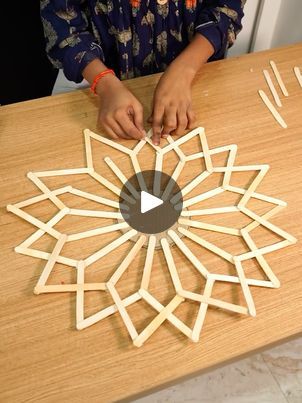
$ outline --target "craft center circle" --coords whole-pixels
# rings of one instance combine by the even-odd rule
[[[121,214],[126,222],[134,229],[142,233],[149,234],[157,234],[165,231],[172,227],[177,222],[182,210],[183,200],[181,191],[176,181],[166,173],[154,170],[148,170],[135,174],[125,182],[121,191],[119,202]]]

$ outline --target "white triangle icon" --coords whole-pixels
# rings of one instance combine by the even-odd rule
[[[149,192],[141,191],[141,212],[142,214],[147,212],[163,204],[163,200],[148,193]]]

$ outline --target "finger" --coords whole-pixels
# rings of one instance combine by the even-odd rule
[[[187,129],[191,129],[190,130],[194,128],[196,123],[196,116],[192,108],[190,107],[187,111],[187,116],[188,122]]]
[[[162,124],[164,113],[164,107],[162,106],[158,106],[157,108],[156,106],[153,112],[152,131],[152,140],[155,145],[159,145],[160,144],[160,140],[162,129]]]
[[[141,135],[140,139],[146,136],[146,133],[144,129],[143,122],[143,108],[141,104],[139,103],[133,105],[133,119],[134,123],[137,128],[141,133]]]
[[[150,115],[147,120],[147,122],[151,124],[153,120],[153,116],[151,115]]]
[[[188,124],[187,112],[184,107],[183,109],[178,110],[177,115],[177,128],[175,131],[175,135],[183,135],[186,128]]]
[[[111,131],[115,133],[118,137],[118,138],[122,138],[128,140],[132,138],[128,135],[128,134],[124,132],[123,128],[119,125],[120,124],[113,119],[115,118],[110,117],[106,119],[106,123],[107,127],[109,127]]]
[[[126,111],[118,111],[115,115],[115,119],[116,121],[121,127],[123,131],[129,138],[138,140],[142,139],[143,135],[140,131],[135,125],[133,121],[133,117],[129,116]]]
[[[177,111],[176,107],[170,107],[166,110],[163,122],[163,128],[162,133],[167,136],[168,135],[174,131],[177,127]]]

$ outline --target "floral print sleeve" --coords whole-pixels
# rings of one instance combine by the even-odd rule
[[[56,67],[64,69],[64,73],[68,79],[77,82],[82,81],[82,72],[86,65],[96,58],[100,59],[109,67],[115,70],[116,74],[122,79],[154,73],[162,71],[174,60],[189,43],[196,32],[205,36],[213,44],[215,51],[213,60],[224,57],[227,48],[232,45],[241,27],[241,20],[243,16],[244,0],[187,0],[183,1],[175,0],[160,1],[154,0],[40,0],[41,15],[46,39],[46,51],[51,61]]]

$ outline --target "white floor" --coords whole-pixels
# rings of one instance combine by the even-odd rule
[[[200,376],[135,401],[135,403],[161,403],[165,402],[180,403],[186,402],[197,403],[302,403],[302,338],[300,338],[277,347],[260,354],[255,355],[204,375]]]

